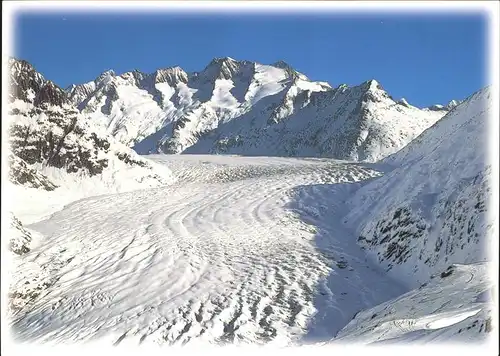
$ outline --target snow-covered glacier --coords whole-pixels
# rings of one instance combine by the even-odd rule
[[[11,93],[8,112],[10,176],[3,192],[10,194],[11,228],[1,241],[8,250],[10,278],[8,321],[14,342],[49,344],[103,342],[110,345],[259,344],[284,346],[310,344],[435,342],[440,341],[482,341],[494,334],[495,284],[487,273],[493,256],[487,253],[497,222],[489,209],[493,163],[488,160],[485,142],[494,99],[488,87],[461,101],[420,109],[390,97],[374,79],[353,88],[312,81],[283,62],[269,65],[218,57],[200,73],[186,73],[179,67],[163,69],[149,75],[137,71],[119,75],[107,70],[94,81],[62,90],[24,61],[10,59]]]

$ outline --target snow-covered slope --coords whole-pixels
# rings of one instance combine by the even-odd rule
[[[491,266],[486,263],[464,265],[452,265],[441,273],[432,276],[429,282],[418,288],[370,309],[360,311],[352,321],[337,334],[335,343],[360,343],[364,344],[379,343],[400,343],[457,342],[478,343],[483,342],[492,336],[492,331],[495,326],[492,316],[493,310],[494,292],[493,281],[488,277]]]
[[[266,155],[270,153],[283,156],[316,156],[358,161],[374,161],[397,151],[422,131],[441,117],[443,113],[403,106],[394,102],[376,81],[372,80],[351,88],[344,86],[322,92],[304,91],[294,99],[293,103],[285,101],[284,107],[294,108],[287,112],[274,110],[268,120],[259,112],[252,111],[220,127],[214,144],[210,138],[201,140],[185,152],[226,152],[236,154]]]
[[[103,129],[142,154],[154,152],[179,153],[223,153],[249,155],[316,156],[365,161],[374,161],[395,152],[447,113],[448,107],[418,109],[403,101],[395,102],[376,81],[372,80],[351,88],[342,85],[334,89],[327,83],[312,81],[282,61],[269,65],[246,61],[237,61],[231,58],[216,58],[201,72],[187,73],[179,67],[162,69],[148,75],[137,71],[117,75],[112,71],[106,71],[92,82],[71,86],[67,90],[73,103]]]
[[[489,180],[491,165],[486,156],[487,121],[491,113],[492,101],[491,91],[487,88],[474,94],[450,112],[441,120],[396,154],[385,159],[382,163],[394,168],[383,176],[362,187],[350,201],[351,211],[346,219],[348,225],[355,228],[360,245],[384,266],[389,273],[415,287],[426,281],[430,276],[454,263],[468,264],[487,260],[487,252],[493,233],[492,227],[494,222],[487,214],[487,204],[490,193]]]

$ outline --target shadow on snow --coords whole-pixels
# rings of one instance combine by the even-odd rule
[[[300,343],[305,344],[328,341],[334,338],[339,331],[350,322],[357,313],[361,310],[369,308],[393,298],[408,291],[386,275],[384,271],[374,264],[357,244],[355,234],[344,225],[344,218],[347,214],[349,197],[361,186],[373,179],[369,179],[361,182],[349,183],[307,185],[295,188],[292,193],[294,197],[293,202],[287,206],[303,223],[308,224],[315,233],[313,241],[318,253],[322,255],[330,268],[330,274],[318,282],[313,298],[313,302],[317,312],[309,323],[307,330]]]

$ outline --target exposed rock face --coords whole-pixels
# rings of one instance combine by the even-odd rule
[[[45,85],[46,82],[42,75],[35,71],[35,70],[27,61],[10,58],[8,61],[8,65],[10,70],[10,93],[9,97],[11,101],[18,99],[27,102],[33,102],[36,96],[36,93],[40,92],[41,88]]]
[[[38,197],[57,200],[59,195],[68,196],[72,199],[82,198],[89,194],[97,194],[110,191],[123,191],[169,184],[173,180],[169,169],[155,164],[138,156],[134,151],[116,141],[112,136],[98,129],[72,105],[67,93],[46,79],[25,61],[9,59],[8,63],[10,74],[10,101],[8,111],[8,117],[4,118],[4,124],[8,125],[9,139],[9,184],[15,185],[16,192]],[[34,237],[39,234],[25,227],[17,217],[12,215],[8,238],[8,247],[18,268],[13,269],[15,274],[15,283],[9,287],[8,309],[11,315],[24,312],[48,288],[56,282],[53,273],[53,266],[62,267],[71,261],[58,255],[59,261],[37,265],[26,256],[32,250]],[[75,97],[83,97],[94,91],[92,85],[75,88]],[[108,82],[106,92],[112,100],[113,84]],[[114,74],[109,72],[102,76],[104,81]],[[38,203],[29,201],[24,197],[26,204]],[[140,75],[133,80],[142,80]],[[91,186],[92,190],[82,188]]]
[[[13,269],[13,284],[10,285],[8,291],[7,316],[11,317],[27,311],[29,305],[57,280],[53,275],[53,267],[47,264],[40,267],[37,264],[25,259],[32,249],[35,232],[26,228],[17,217],[12,214],[10,216],[9,242],[8,247],[15,257],[12,261],[18,267]],[[24,273],[25,268],[29,273]]]

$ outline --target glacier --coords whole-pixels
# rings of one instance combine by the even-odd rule
[[[186,73],[179,67],[161,69],[150,75],[136,71],[119,75],[110,69],[91,82],[62,89],[39,74],[29,62],[9,59],[11,93],[8,111],[10,177],[3,190],[10,195],[11,227],[2,241],[7,250],[10,279],[7,317],[11,336],[16,343],[55,344],[102,342],[109,345],[317,345],[461,342],[484,342],[492,337],[496,285],[487,272],[494,256],[487,253],[498,223],[489,209],[492,167],[485,144],[493,105],[490,87],[463,99],[427,108],[414,108],[405,99],[395,100],[374,79],[353,87],[312,81],[282,61],[269,65],[217,57],[200,73]]]

